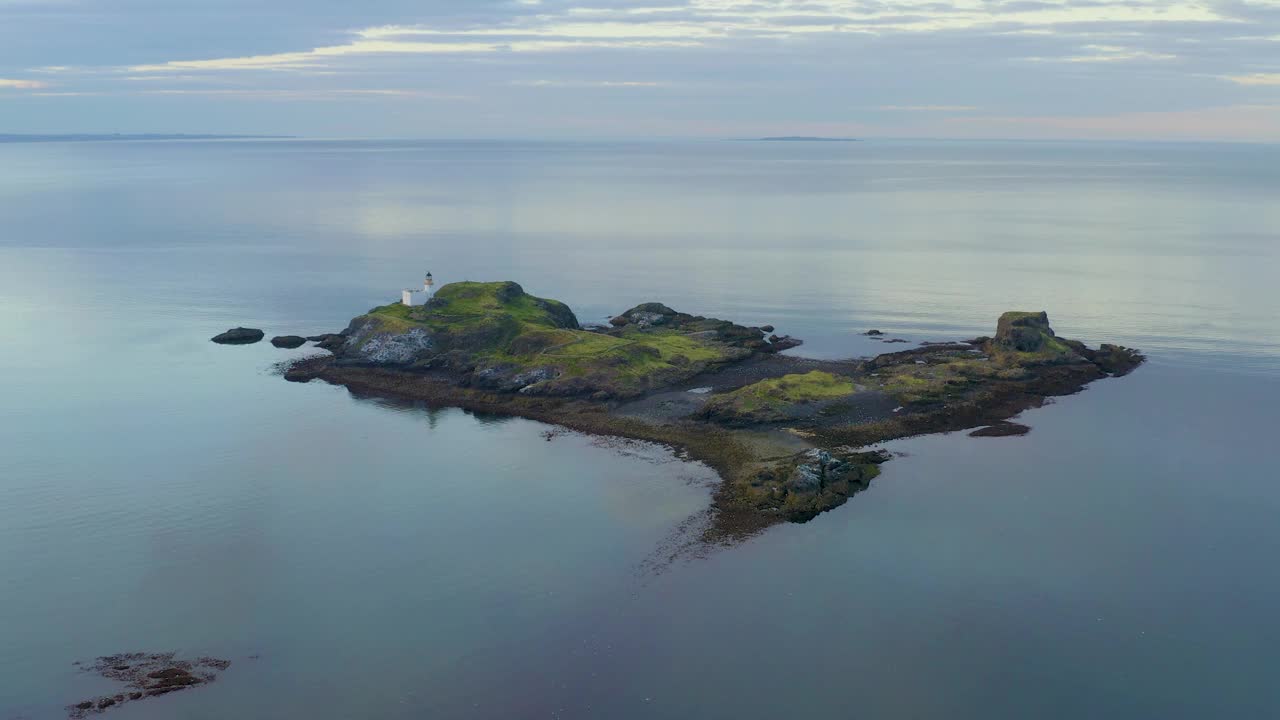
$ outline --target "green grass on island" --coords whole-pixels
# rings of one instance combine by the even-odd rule
[[[384,305],[352,320],[330,358],[305,358],[286,371],[286,379],[303,382],[317,378],[373,392],[532,418],[590,432],[669,443],[714,466],[724,479],[715,496],[717,537],[746,537],[757,528],[783,520],[804,520],[837,506],[867,487],[889,455],[870,447],[894,438],[1001,423],[1052,396],[1070,394],[1096,379],[1127,374],[1144,361],[1141,352],[1109,344],[1095,350],[1055,335],[1044,312],[1012,312],[1000,316],[994,337],[959,343],[930,344],[859,361],[794,360],[775,355],[789,338],[765,338],[766,329],[678,312],[660,303],[639,304],[600,327],[584,330],[566,304],[529,295],[514,282],[462,282],[443,286],[425,306]],[[720,394],[654,398],[652,402],[621,402],[660,391],[671,392],[696,384],[738,388]],[[758,359],[713,378],[731,362]]]
[[[867,379],[869,388],[886,393],[904,404],[944,402],[949,399],[961,396],[974,387],[993,380],[1017,380],[1026,376],[1026,371],[1020,367],[1007,367],[989,360],[974,358],[944,358],[918,364],[914,362],[886,367],[871,374]]]
[[[629,327],[604,333],[581,329],[571,310],[563,303],[526,294],[514,282],[459,282],[443,286],[425,306],[410,307],[397,303],[377,307],[355,322],[357,347],[378,335],[399,335],[418,328],[428,331],[441,352],[456,351],[480,367],[500,367],[509,372],[524,373],[545,368],[554,371],[557,377],[545,380],[543,390],[595,388],[613,395],[634,395],[715,364],[743,358],[743,349],[698,334],[674,329]]]
[[[734,417],[756,421],[778,420],[785,419],[796,406],[848,397],[859,389],[851,379],[828,372],[815,370],[804,374],[791,374],[763,380],[713,398],[707,403],[706,410],[708,414],[723,417]]]

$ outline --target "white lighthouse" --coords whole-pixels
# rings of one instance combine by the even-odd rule
[[[406,306],[421,306],[431,299],[434,291],[434,281],[431,273],[427,271],[424,281],[422,289],[418,290],[406,289],[402,291],[402,304]]]

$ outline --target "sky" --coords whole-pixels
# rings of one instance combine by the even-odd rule
[[[874,137],[1220,140],[1280,142],[1280,0],[385,0],[0,0],[0,133],[147,132],[286,134],[314,137],[508,138],[748,137],[766,135]]]

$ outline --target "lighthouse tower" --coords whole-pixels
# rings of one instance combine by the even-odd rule
[[[428,271],[425,277],[422,289],[418,290],[406,289],[402,291],[402,304],[406,306],[421,306],[431,299],[434,291],[434,287],[435,283],[432,274]]]

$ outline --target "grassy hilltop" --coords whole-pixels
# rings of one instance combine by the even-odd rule
[[[448,369],[468,373],[474,385],[501,390],[515,390],[534,395],[593,395],[599,398],[635,396],[692,376],[716,364],[739,360],[769,346],[763,339],[763,332],[718,320],[682,315],[657,304],[643,305],[618,318],[610,329],[583,330],[571,310],[561,302],[529,295],[515,282],[460,282],[443,286],[426,305],[411,308],[398,303],[378,307],[351,322],[348,341],[341,354],[344,359],[425,369]]]

